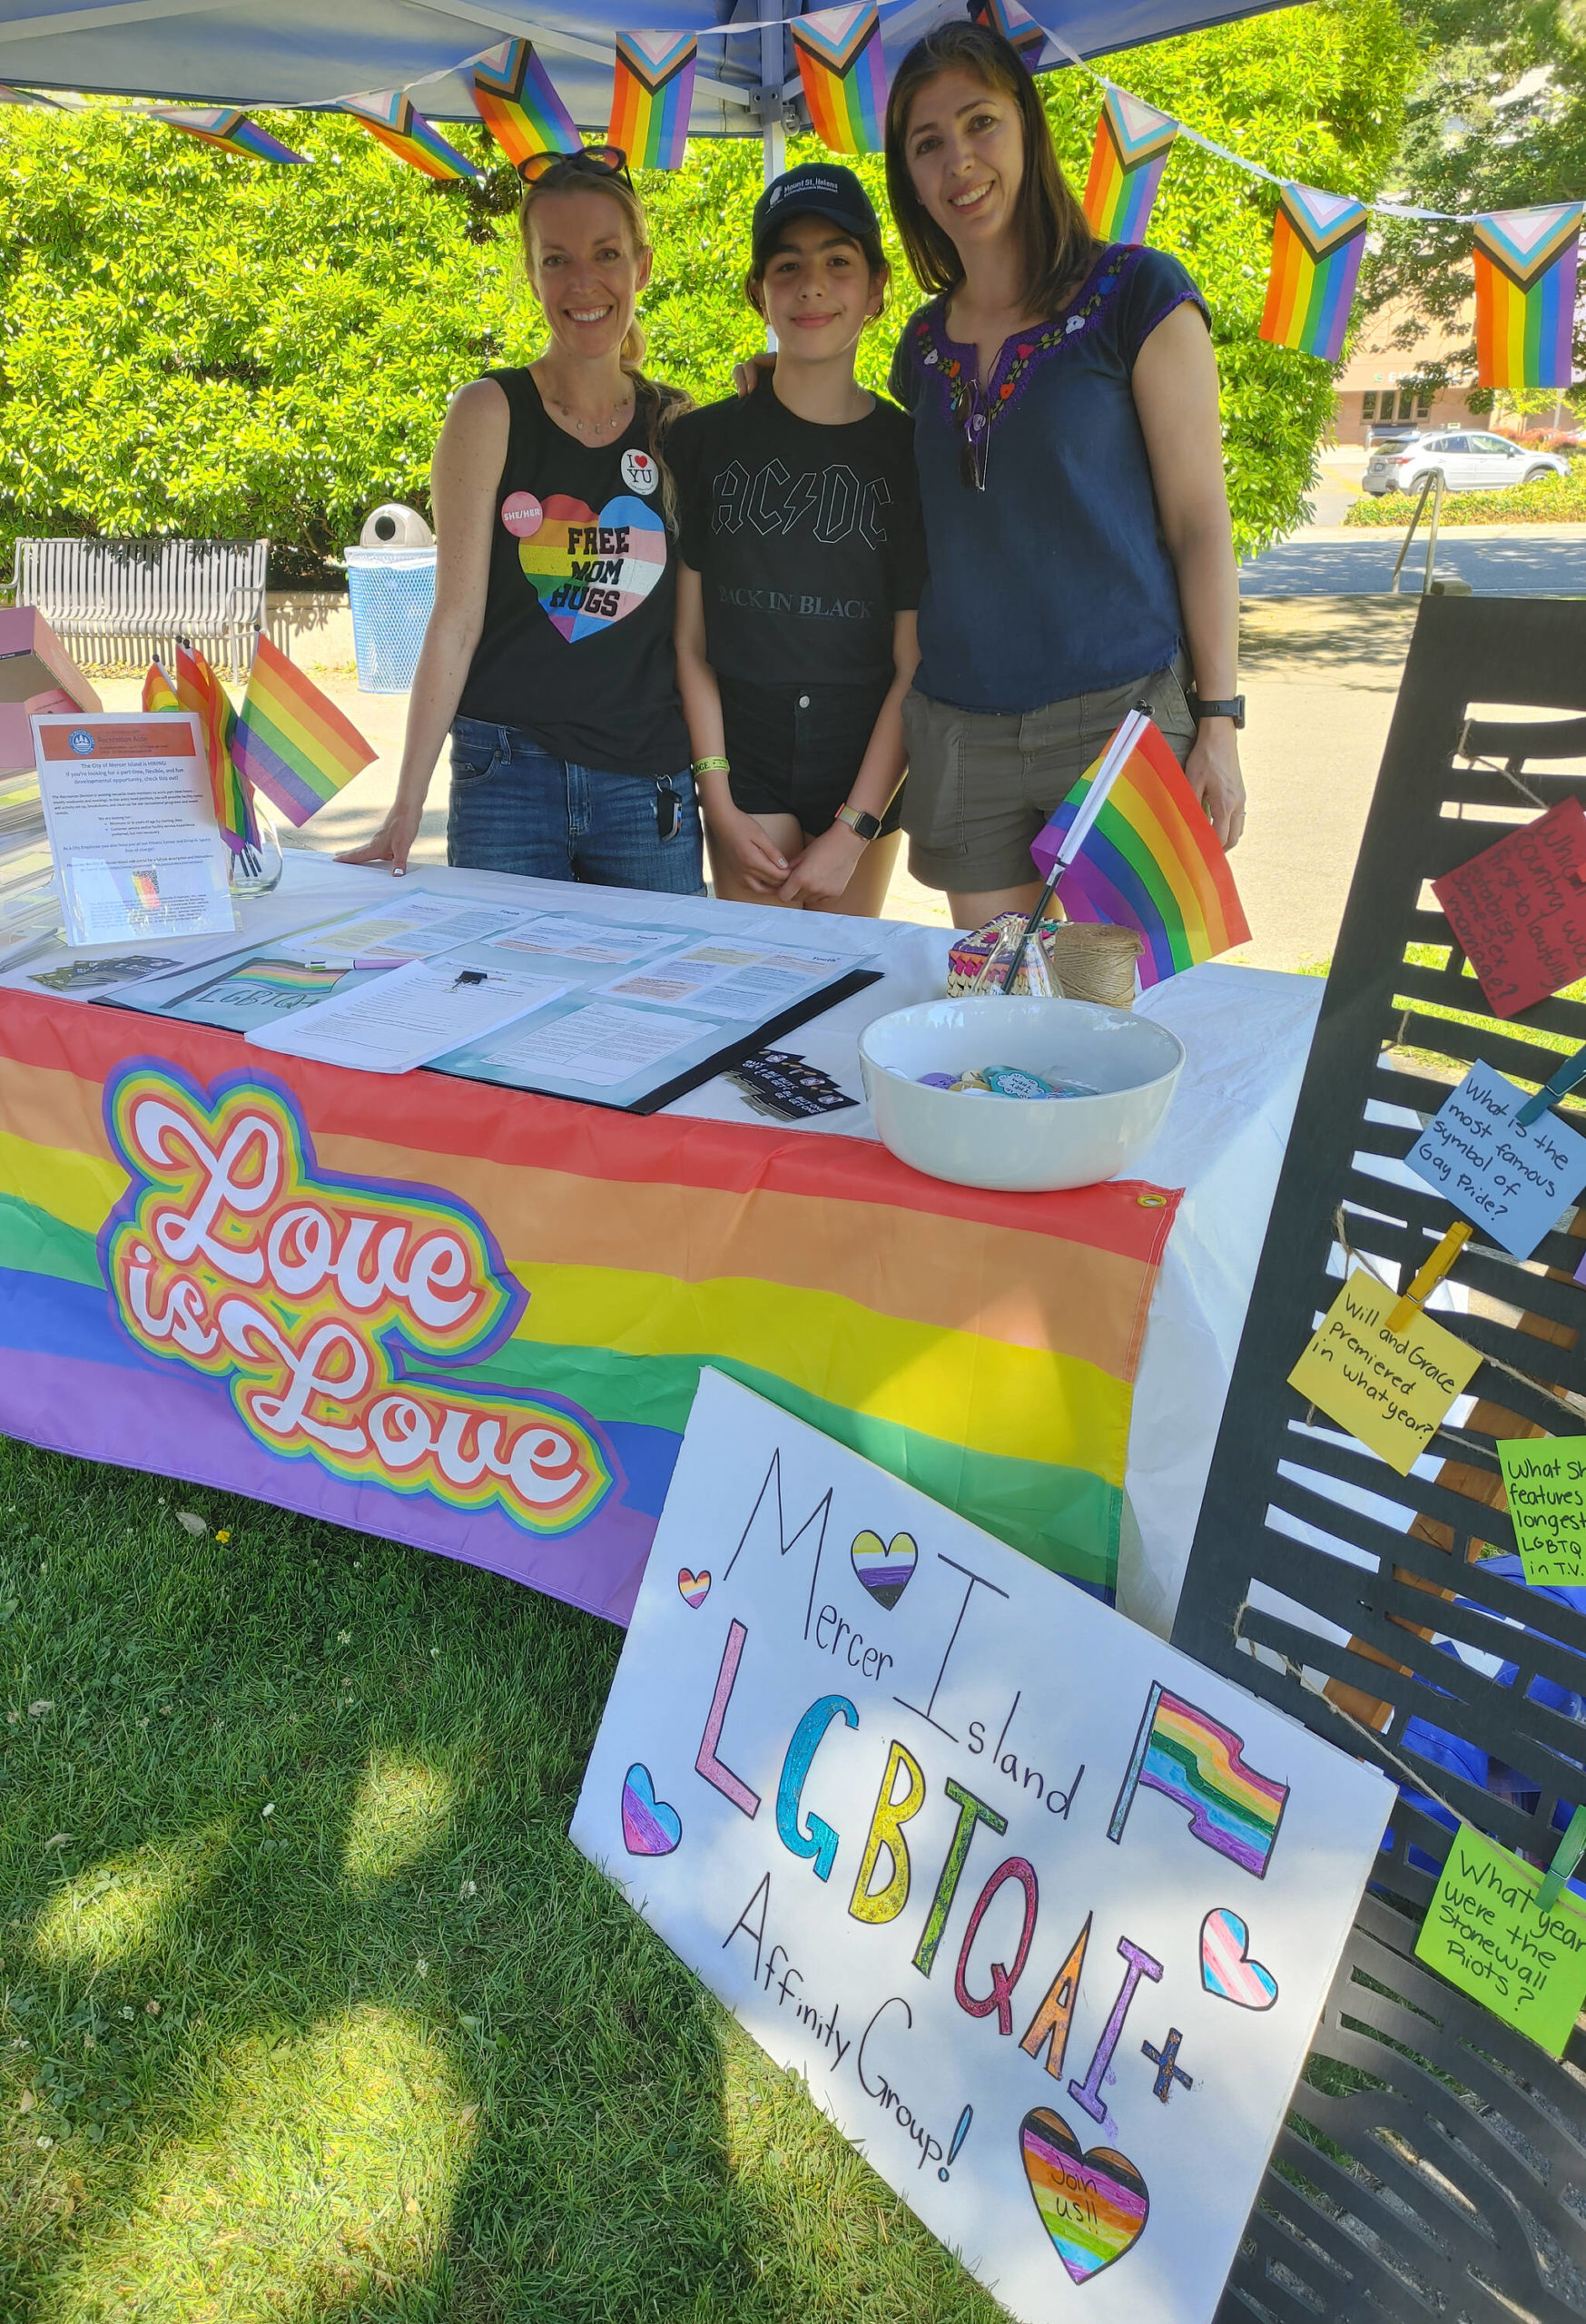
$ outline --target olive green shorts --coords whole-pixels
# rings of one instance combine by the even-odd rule
[[[1175,666],[1131,683],[1010,714],[966,711],[911,691],[901,705],[909,769],[902,819],[910,839],[910,871],[923,885],[963,894],[1021,885],[1038,878],[1029,850],[1040,829],[1136,704],[1145,704],[1182,765],[1197,734],[1184,690],[1188,661],[1182,655]]]

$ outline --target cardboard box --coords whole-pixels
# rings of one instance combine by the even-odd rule
[[[74,708],[96,713],[103,708],[96,691],[77,667],[35,607],[0,608],[0,775],[33,769],[35,765],[30,716],[50,713],[69,714]]]

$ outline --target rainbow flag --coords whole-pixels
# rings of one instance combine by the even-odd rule
[[[1177,122],[1110,84],[1106,85],[1082,205],[1093,232],[1103,242],[1142,243],[1170,150],[1178,133]]]
[[[1576,299],[1578,244],[1584,205],[1578,202],[1486,214],[1474,222],[1474,262],[1478,383],[1484,388],[1567,388],[1572,379],[1572,336]]]
[[[257,125],[242,110],[218,106],[192,109],[146,108],[146,117],[238,156],[281,163],[309,164],[310,157],[293,150]]]
[[[1040,24],[1016,0],[971,0],[970,13],[974,19],[999,33],[1013,46],[1031,75],[1064,60]]]
[[[1290,1787],[1250,1769],[1242,1758],[1242,1739],[1203,1711],[1157,1684],[1152,1685],[1108,1828],[1108,1839],[1118,1844],[1138,1788],[1157,1790],[1190,1814],[1190,1836],[1259,1878],[1264,1877],[1277,1836]]]
[[[222,681],[202,653],[179,641],[172,657],[173,675],[157,661],[150,665],[143,682],[143,706],[148,712],[183,710],[197,716],[203,738],[217,822],[229,848],[237,855],[258,845],[260,836],[251,793],[235,760],[237,716]]]
[[[400,159],[433,179],[443,182],[477,181],[478,173],[470,162],[451,146],[415,108],[403,90],[382,92],[340,99],[339,106],[360,121],[369,133]]]
[[[1364,244],[1369,212],[1359,201],[1290,182],[1283,186],[1274,230],[1273,254],[1265,309],[1258,333],[1262,338],[1331,362],[1340,360]]]
[[[68,109],[54,98],[41,94],[19,88],[12,84],[0,83],[0,105],[30,106],[55,110]]]
[[[1049,876],[1069,827],[1084,806],[1092,783],[1121,740],[1131,746],[1075,858],[1061,875],[1060,900],[1069,919],[1135,928],[1147,943],[1138,969],[1146,987],[1248,940],[1249,931],[1226,854],[1172,752],[1153,723],[1140,716],[1137,733],[1128,735],[1129,720],[1057,810],[1033,844],[1030,854],[1044,876]]]
[[[803,88],[815,133],[833,152],[855,155],[881,150],[888,91],[878,8],[874,0],[857,0],[857,5],[829,8],[789,21]]]
[[[378,754],[338,708],[261,634],[235,735],[234,754],[239,770],[296,826],[303,825]]]
[[[515,166],[542,152],[576,153],[582,145],[580,134],[530,41],[510,38],[474,61],[474,100],[484,124]]]
[[[1135,1377],[1149,1306],[1180,1196],[1126,1179],[1055,1194],[995,1194],[922,1177],[868,1140],[793,1137],[782,1129],[579,1108],[575,1152],[565,1102],[425,1073],[387,1079],[272,1056],[262,1071],[230,1033],[0,990],[0,1432],[73,1453],[209,1483],[479,1563],[619,1620],[627,1620],[704,1364],[715,1366],[1098,1597],[1114,1596]],[[436,1356],[410,1349],[413,1315],[350,1307],[333,1280],[271,1303],[275,1327],[296,1349],[307,1330],[333,1320],[369,1353],[365,1398],[389,1402],[342,1449],[252,1412],[268,1385],[191,1330],[172,1339],[161,1246],[131,1237],[138,1208],[197,1188],[161,1188],[130,1149],[141,1093],[178,1110],[215,1153],[243,1108],[262,1118],[281,1172],[271,1216],[305,1202],[402,1234],[402,1251],[441,1233],[490,1272],[484,1294],[443,1303]],[[550,1537],[478,1455],[495,1420],[497,1455],[536,1412],[573,1446],[593,1497]],[[455,1482],[417,1472],[403,1450],[419,1420],[385,1384],[390,1325],[401,1339],[401,1399],[419,1399],[438,1431],[448,1411],[469,1413]],[[149,1248],[162,1279],[114,1270]],[[245,1229],[262,1249],[270,1221],[254,1212]],[[205,1275],[205,1303],[237,1291]],[[171,1139],[182,1170],[202,1149]]]
[[[674,169],[682,166],[688,133],[696,58],[696,39],[692,34],[639,32],[617,34],[608,140],[626,153],[632,166]]]

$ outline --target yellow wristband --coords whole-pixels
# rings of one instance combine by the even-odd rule
[[[692,771],[695,776],[707,773],[729,773],[731,762],[724,756],[710,756],[698,759],[692,763]]]

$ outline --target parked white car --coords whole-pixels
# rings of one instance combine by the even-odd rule
[[[1426,475],[1441,471],[1447,490],[1494,489],[1568,472],[1568,463],[1557,455],[1527,448],[1490,432],[1438,430],[1372,449],[1362,481],[1364,492],[1378,496],[1399,490],[1418,489]]]

